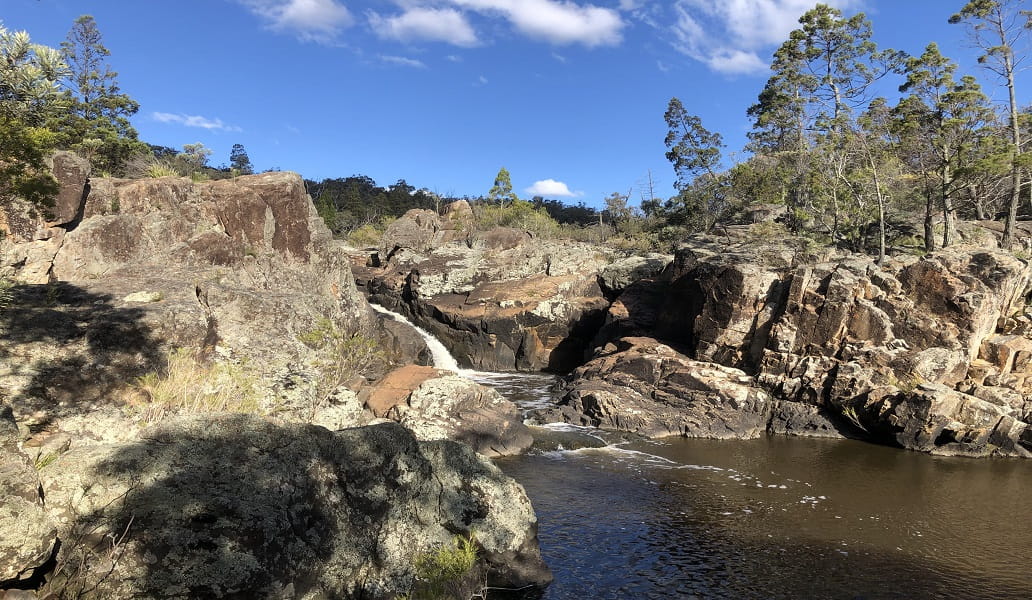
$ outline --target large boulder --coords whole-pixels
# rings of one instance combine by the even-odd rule
[[[419,557],[451,543],[455,535],[474,536],[489,585],[511,587],[544,586],[551,577],[537,550],[535,517],[521,486],[466,446],[449,441],[419,442],[405,429],[393,423],[333,432],[316,426],[276,424],[252,416],[179,419],[145,431],[137,441],[72,450],[42,472],[48,510],[59,524],[62,545],[49,589],[82,592],[81,598],[344,598],[392,598],[412,588]]]
[[[518,408],[494,390],[466,378],[428,367],[408,366],[393,371],[364,393],[366,405],[377,417],[384,417],[398,422],[414,432],[419,440],[453,439],[467,443],[480,454],[491,457],[519,454],[530,448],[534,441],[529,429],[524,425]]]
[[[0,315],[0,350],[15,358],[22,367],[5,373],[2,381],[16,415],[38,429],[119,403],[119,389],[141,375],[163,370],[169,348],[189,348],[205,359],[238,364],[264,392],[263,410],[308,419],[314,402],[322,402],[326,367],[337,359],[311,339],[352,339],[352,348],[379,347],[378,360],[367,360],[355,367],[359,375],[378,376],[394,365],[428,359],[424,345],[402,330],[382,326],[356,289],[344,245],[335,241],[316,212],[298,174],[279,172],[200,183],[177,177],[134,180],[94,178],[84,183],[82,173],[65,164],[67,157],[55,157],[55,171],[61,177],[62,197],[46,235],[23,241],[12,235],[0,241],[0,263],[21,286],[15,290],[11,308]],[[121,429],[99,424],[96,438]]]
[[[734,438],[745,439],[758,437],[766,431],[772,404],[766,392],[756,386],[754,379],[740,370],[692,360],[668,346],[649,338],[624,338],[618,342],[612,352],[596,358],[574,371],[570,388],[556,408],[543,411],[538,416],[546,421],[560,419],[578,424],[634,432],[651,438],[675,435],[724,439]]]

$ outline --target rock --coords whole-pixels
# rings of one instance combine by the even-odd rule
[[[533,238],[528,232],[506,227],[495,227],[480,234],[477,240],[482,244],[488,248],[498,250],[510,250],[518,247],[530,242]]]
[[[43,566],[51,556],[57,537],[57,529],[45,511],[38,473],[32,461],[18,448],[19,434],[10,408],[0,403],[0,591],[33,576],[35,570]]]
[[[425,381],[439,376],[443,373],[432,367],[410,365],[396,369],[388,374],[367,391],[363,393],[366,407],[377,417],[385,417],[394,407],[405,403],[412,392]]]
[[[864,256],[809,256],[785,240],[763,240],[768,223],[728,230],[726,237],[704,236],[692,237],[661,276],[631,284],[609,308],[605,325],[594,341],[598,355],[613,354],[621,336],[649,336],[670,344],[700,362],[741,369],[772,395],[770,432],[821,436],[845,433],[933,453],[1024,456],[1025,404],[993,390],[1013,390],[1019,397],[1030,392],[1031,328],[1023,328],[1024,300],[1032,289],[1032,267],[1001,250],[954,246],[922,258],[899,257],[878,265]],[[983,405],[982,396],[1008,404],[1000,411]],[[961,390],[977,390],[981,397],[967,396]],[[654,391],[644,387],[638,396],[649,397]]]
[[[128,303],[144,303],[157,302],[163,300],[163,295],[159,292],[152,292],[142,291],[129,294],[122,299],[123,302]]]
[[[610,261],[607,252],[588,245],[532,239],[523,232],[496,232],[471,244],[443,244],[424,254],[401,249],[378,267],[357,267],[358,277],[367,282],[371,300],[402,314],[441,340],[461,364],[485,370],[547,370],[564,373],[580,364],[609,304],[598,285],[597,272]],[[405,229],[417,228],[418,222],[405,225]],[[496,234],[505,240],[491,241]],[[398,246],[389,239],[384,244]]]
[[[412,431],[419,440],[451,439],[466,443],[479,453],[490,458],[521,454],[532,446],[534,439],[528,427],[524,425],[519,409],[494,390],[458,375],[446,375],[424,381],[410,393],[405,404],[398,404],[388,413],[388,417],[398,421]]]
[[[315,426],[273,423],[241,414],[210,418],[182,418],[145,431],[137,442],[71,450],[43,472],[43,483],[49,509],[60,524],[62,544],[52,585],[57,589],[87,589],[89,598],[275,597],[280,598],[343,597],[392,598],[412,586],[417,557],[452,542],[453,536],[475,534],[490,585],[510,587],[543,586],[552,579],[537,550],[535,518],[528,499],[517,483],[463,445],[448,441],[417,442],[406,429],[392,423],[334,432]]]
[[[451,439],[465,442],[485,456],[492,457],[520,454],[532,445],[533,439],[516,406],[502,397],[495,391],[468,379],[432,368],[412,365],[394,370],[363,394],[367,408],[377,417],[384,417],[399,422],[414,432],[419,440]]]
[[[570,419],[570,412],[560,411],[551,415],[570,422],[633,432],[650,437],[677,436],[727,439],[746,439],[758,437],[766,431],[771,405],[768,395],[756,386],[753,379],[740,370],[695,361],[650,338],[624,338],[618,342],[619,351],[594,359],[573,372],[569,390],[559,404],[572,410],[572,414],[584,416],[576,420]]]
[[[658,277],[673,260],[673,256],[653,253],[644,256],[631,256],[615,261],[603,268],[600,274],[600,279],[605,289],[608,294],[617,294],[624,291],[632,284],[642,279]]]
[[[89,161],[72,152],[64,151],[57,151],[51,158],[50,162],[53,175],[59,183],[59,191],[53,205],[48,211],[45,227],[66,226],[72,226],[77,220],[82,218],[82,208],[85,194],[88,194],[91,167]]]
[[[379,361],[368,361],[362,375],[377,376],[395,364],[411,362],[426,350],[385,330],[356,289],[344,245],[334,241],[305,192],[303,181],[297,174],[278,172],[200,183],[181,178],[131,180],[92,178],[84,189],[81,180],[62,181],[62,189],[78,187],[77,218],[50,229],[58,233],[47,240],[20,242],[12,238],[0,242],[0,263],[17,266],[13,278],[24,283],[47,282],[46,286],[24,285],[16,289],[12,308],[0,316],[0,349],[26,367],[9,373],[1,381],[20,420],[43,410],[40,425],[88,414],[118,403],[123,385],[141,375],[161,371],[171,347],[194,349],[201,356],[240,365],[259,387],[268,406],[291,418],[306,419],[326,360],[324,353],[301,340],[320,331],[356,340],[356,347],[375,345],[388,348]],[[282,394],[280,373],[293,373],[289,394]]]

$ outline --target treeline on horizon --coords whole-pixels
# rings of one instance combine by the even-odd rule
[[[674,169],[676,196],[657,199],[650,186],[639,191],[640,206],[631,206],[632,190],[609,194],[602,209],[544,198],[520,199],[512,190],[507,169],[501,168],[487,194],[469,199],[480,227],[515,226],[539,235],[598,241],[640,250],[670,250],[692,233],[710,231],[717,225],[741,223],[760,213],[780,215],[771,235],[884,256],[892,252],[928,252],[958,241],[960,219],[1004,219],[1003,245],[1012,246],[1019,211],[1032,212],[1029,181],[1032,168],[1032,108],[1017,106],[1016,91],[1032,32],[1032,12],[1024,10],[1025,0],[970,0],[949,20],[979,48],[982,71],[997,79],[1009,99],[1002,111],[990,101],[974,74],[959,74],[957,65],[930,42],[919,57],[876,47],[871,23],[862,12],[849,17],[823,3],[808,11],[773,57],[770,76],[747,113],[753,123],[743,160],[727,165],[721,134],[711,131],[675,96],[666,107],[666,156]],[[76,20],[59,50],[31,43],[27,32],[0,31],[0,203],[19,196],[43,211],[58,190],[45,160],[54,149],[72,150],[89,161],[95,174],[128,177],[190,176],[194,181],[253,173],[255,169],[242,145],[234,145],[228,166],[210,167],[211,151],[200,144],[187,144],[180,150],[141,142],[129,119],[140,106],[120,89],[94,19],[86,14]],[[413,208],[439,209],[453,199],[401,181],[385,187],[362,175],[306,182],[320,214],[336,235],[361,241],[375,237],[390,220]]]

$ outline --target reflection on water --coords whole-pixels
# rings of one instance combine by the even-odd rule
[[[532,455],[501,460],[497,464],[525,486],[539,516],[542,551],[557,578],[545,598],[1027,598],[1032,590],[1032,529],[1026,517],[1032,512],[1032,465],[1019,461],[945,459],[851,441],[774,438],[749,441],[672,440],[660,442],[641,441],[619,447]]]

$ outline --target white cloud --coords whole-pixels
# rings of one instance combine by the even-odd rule
[[[589,47],[618,45],[622,40],[622,30],[625,25],[618,11],[589,4],[581,5],[568,0],[450,0],[453,4],[486,14],[501,14],[519,31],[526,35],[560,45],[579,43]]]
[[[273,31],[294,33],[301,40],[329,43],[335,40],[343,29],[353,24],[354,20],[347,8],[336,0],[237,0],[266,21]]]
[[[386,55],[380,55],[379,58],[382,62],[395,65],[416,68],[426,68],[426,65],[421,61],[405,57]]]
[[[478,79],[474,84],[475,87],[478,87],[486,85],[490,82],[489,81],[485,76],[481,75],[480,75]]]
[[[674,3],[675,23],[672,28],[675,48],[694,59],[706,64],[715,71],[730,74],[747,74],[763,72],[769,63],[760,57],[761,51],[766,58],[772,53],[772,49],[787,39],[789,32],[798,27],[798,17],[815,6],[813,0],[726,0],[718,2],[711,0],[678,0]],[[840,8],[846,8],[858,5],[861,0],[828,0],[827,4]]]
[[[152,112],[151,117],[158,122],[179,124],[188,127],[193,127],[219,131],[236,132],[243,131],[240,127],[225,124],[222,120],[217,118],[213,119],[197,115],[190,115],[160,112]]]
[[[566,183],[552,179],[547,179],[536,182],[525,190],[526,193],[537,196],[550,197],[578,197],[583,195],[583,192],[575,192],[571,191]]]
[[[368,14],[369,24],[380,37],[394,39],[405,42],[412,41],[437,41],[449,43],[457,46],[470,47],[479,44],[476,34],[463,13],[451,8],[436,8],[414,7],[396,16],[384,17],[374,12]]]

